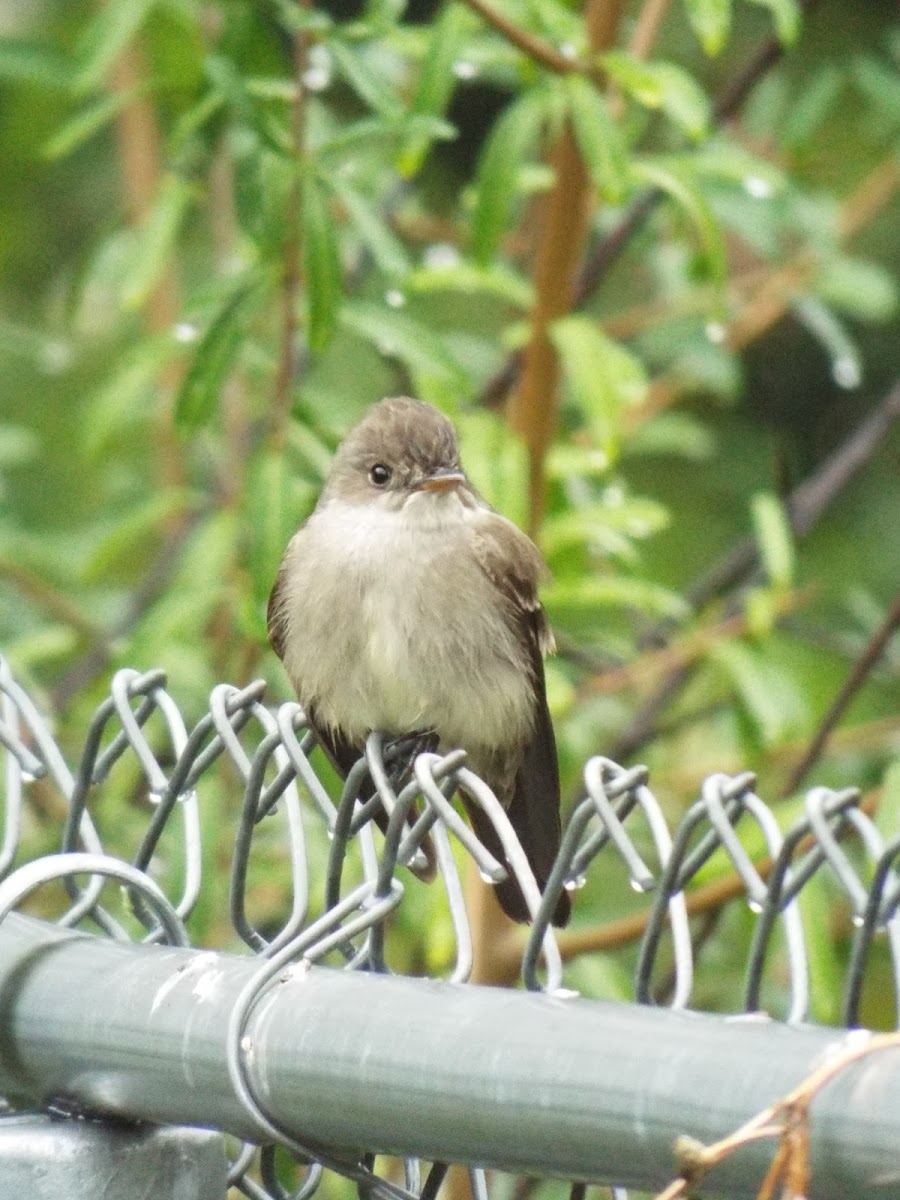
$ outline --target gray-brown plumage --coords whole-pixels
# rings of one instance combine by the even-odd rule
[[[269,601],[269,636],[324,746],[344,773],[361,754],[369,731],[376,729],[390,735],[431,732],[439,749],[465,748],[471,768],[486,780],[506,809],[541,889],[545,884],[560,841],[559,784],[555,742],[545,696],[543,657],[554,643],[536,591],[546,567],[533,542],[480,498],[460,468],[455,429],[434,407],[405,397],[377,403],[340,446],[316,509],[289,544]],[[529,919],[521,888],[512,876],[496,888],[502,908],[515,920]],[[493,825],[473,803],[466,806],[478,837],[502,863],[506,859]],[[569,919],[569,896],[563,893],[553,919],[559,925]]]

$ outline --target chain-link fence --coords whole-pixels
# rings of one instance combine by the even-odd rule
[[[680,1133],[715,1138],[793,1085],[837,1040],[833,1031],[795,1028],[808,1015],[812,985],[800,894],[823,876],[846,897],[854,929],[841,1020],[854,1027],[877,940],[880,988],[888,960],[895,1000],[900,994],[900,837],[885,843],[854,790],[811,789],[802,816],[785,832],[754,788],[753,775],[711,775],[673,833],[644,769],[593,757],[585,766],[583,796],[571,810],[557,861],[542,899],[501,805],[458,753],[405,757],[376,734],[334,801],[309,758],[315,741],[296,702],[267,708],[262,685],[215,688],[206,714],[189,729],[160,672],[119,671],[91,722],[74,771],[35,704],[0,659],[5,776],[0,881],[0,1086],[15,1107],[213,1128],[247,1141],[229,1145],[228,1181],[252,1198],[310,1197],[333,1170],[370,1194],[400,1200],[434,1196],[448,1160],[467,1166],[476,1198],[487,1196],[487,1169],[653,1188],[672,1173],[672,1140]],[[900,1086],[887,1066],[868,1063],[822,1104],[811,1149],[819,1195],[900,1195],[895,1153],[900,1124]],[[575,889],[598,870],[620,876],[647,899],[631,1006],[575,999],[558,933],[548,924],[561,888]],[[692,1004],[698,964],[685,894],[725,852],[756,922],[745,977],[744,1011],[759,1014],[769,977],[785,1024],[676,1014]],[[451,801],[459,791],[488,814],[534,915],[520,965],[527,994],[465,987],[474,953],[459,867],[470,858],[488,882],[502,877],[503,868],[476,838]],[[451,964],[442,983],[400,978],[390,951],[391,929],[403,913],[405,868],[427,855],[435,864]],[[47,1160],[44,1137],[59,1137],[62,1126],[7,1117],[0,1125],[0,1171]],[[152,1190],[154,1195],[220,1195],[223,1187],[200,1136],[185,1130],[197,1190]],[[752,1194],[767,1154],[761,1145],[715,1176],[734,1195]],[[59,816],[54,850],[23,863],[23,835],[35,810]],[[91,1143],[94,1164],[135,1134],[80,1124],[78,1137]],[[223,766],[239,777],[243,801],[234,828],[220,802]],[[247,946],[249,956],[190,949],[189,927],[215,928],[217,946]],[[262,914],[253,912],[270,861],[290,878]],[[112,776],[129,789],[128,818],[106,802]],[[165,1130],[153,1134],[152,1161],[169,1163]],[[223,896],[223,834],[231,856],[228,899]],[[13,912],[21,908],[59,917],[54,926]],[[104,938],[71,935],[79,925]]]

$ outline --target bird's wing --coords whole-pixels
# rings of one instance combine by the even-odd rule
[[[283,661],[285,654],[285,645],[287,637],[286,584],[286,573],[287,553],[283,558],[268,600],[267,613],[267,630],[269,641],[279,658]]]
[[[480,522],[475,533],[475,553],[481,567],[509,607],[533,676],[535,703],[531,736],[522,751],[511,792],[502,799],[540,887],[543,891],[561,841],[560,788],[556,744],[546,698],[543,657],[555,648],[552,633],[538,597],[538,582],[548,572],[539,551],[525,535],[499,514],[491,513]],[[517,883],[512,876],[497,887],[497,896],[507,914],[520,921],[528,919],[528,911]],[[484,828],[491,822],[476,819],[476,831],[483,841],[486,833],[490,851],[504,860],[495,832]],[[570,911],[569,895],[563,892],[555,910],[554,924],[566,924]]]

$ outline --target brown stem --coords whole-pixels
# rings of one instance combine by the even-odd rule
[[[510,42],[539,64],[557,73],[588,72],[587,65],[572,57],[567,57],[545,41],[518,26],[485,0],[465,0],[469,7],[479,15]]]
[[[509,424],[526,444],[529,462],[530,531],[534,534],[542,521],[545,504],[545,480],[544,461],[557,424],[560,385],[558,360],[550,339],[551,323],[570,310],[576,275],[587,238],[593,194],[589,175],[580,155],[572,126],[568,122],[551,156],[555,181],[542,212],[543,234],[540,238],[534,272],[535,303],[530,340],[523,356],[521,384],[511,398],[508,413]],[[584,15],[592,54],[599,54],[613,44],[622,12],[622,0],[591,0]]]
[[[783,791],[784,797],[793,794],[820,757],[834,729],[855,695],[886,649],[900,623],[900,595],[897,596],[890,612],[868,643],[859,657],[844,684],[823,718],[805,754],[792,773]]]
[[[521,385],[512,396],[508,412],[510,425],[526,444],[529,463],[530,532],[534,535],[541,523],[545,502],[545,457],[556,428],[559,403],[559,364],[550,337],[551,323],[569,311],[574,276],[587,233],[591,192],[588,174],[579,154],[573,130],[568,125],[551,157],[556,181],[543,212],[543,235],[540,239],[534,279],[536,301],[532,317],[531,336],[524,355]]]
[[[58,591],[44,579],[19,563],[0,558],[0,578],[9,582],[19,591],[42,608],[58,621],[93,642],[102,642],[106,633],[91,621],[64,593]]]
[[[164,158],[161,137],[153,105],[141,89],[147,75],[146,65],[140,47],[134,43],[121,53],[113,68],[110,84],[113,91],[130,94],[131,98],[119,112],[115,126],[123,190],[131,224],[136,227],[147,218],[162,180]],[[156,424],[156,439],[158,472],[161,486],[173,486],[183,482],[184,474],[180,448],[173,426],[173,402],[180,375],[178,366],[172,362],[163,369],[161,380],[161,395]],[[178,277],[175,265],[170,257],[148,300],[146,312],[148,329],[155,334],[170,330],[177,320],[180,306]]]
[[[684,1147],[681,1177],[657,1195],[656,1200],[673,1200],[692,1191],[706,1173],[741,1147],[762,1138],[775,1137],[781,1138],[773,1170],[768,1171],[764,1185],[766,1192],[761,1191],[758,1196],[771,1195],[775,1182],[784,1181],[784,1196],[803,1196],[808,1194],[808,1130],[810,1106],[818,1093],[851,1065],[870,1055],[900,1048],[900,1033],[873,1034],[866,1042],[848,1042],[841,1052],[830,1056],[826,1062],[811,1072],[796,1088],[752,1118],[731,1134],[707,1147],[690,1139]]]
[[[638,196],[620,222],[594,249],[580,271],[574,290],[573,307],[580,307],[598,287],[634,237],[643,227],[666,194],[655,187]],[[782,57],[785,48],[777,38],[770,38],[761,46],[716,103],[713,113],[713,124],[719,125],[735,116],[754,87]],[[488,407],[499,407],[516,383],[522,367],[522,355],[511,355],[504,365],[486,384],[481,395],[481,403]],[[808,15],[820,0],[799,0],[800,7]]]
[[[629,45],[629,49],[632,55],[638,58],[647,58],[657,38],[661,24],[672,0],[647,0],[637,19]]]

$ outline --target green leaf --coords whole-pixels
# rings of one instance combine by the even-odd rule
[[[127,426],[146,420],[155,384],[161,369],[174,358],[175,347],[169,331],[154,337],[142,339],[126,351],[119,362],[107,373],[104,385],[91,399],[83,426],[85,454],[92,460],[108,450],[111,443],[115,442]]]
[[[52,90],[69,90],[74,76],[74,65],[70,57],[42,44],[7,37],[0,39],[0,80],[11,83],[35,84]]]
[[[706,54],[714,57],[723,49],[728,39],[731,22],[731,0],[685,0],[689,20]]]
[[[701,148],[694,150],[688,155],[672,155],[668,161],[676,165],[678,169],[691,172],[696,176],[722,180],[739,184],[753,200],[767,199],[783,192],[787,185],[786,175],[777,165],[720,136],[706,142]]]
[[[541,529],[541,544],[550,562],[559,561],[565,565],[573,549],[584,548],[594,555],[615,556],[629,563],[636,560],[635,542],[652,536],[670,524],[670,515],[664,507],[647,498],[622,498],[619,503],[599,501],[552,514],[545,519]]]
[[[241,283],[220,303],[199,343],[192,363],[184,379],[175,403],[175,419],[178,426],[186,432],[192,432],[206,424],[212,416],[223,385],[239,354],[249,316],[264,294],[262,282],[257,276]]]
[[[817,69],[788,107],[777,133],[782,145],[794,149],[801,149],[814,138],[831,111],[845,85],[846,79],[844,70],[834,63],[827,62]]]
[[[688,607],[682,598],[671,590],[650,581],[619,575],[596,575],[569,579],[556,579],[545,588],[543,594],[548,609],[552,615],[563,610],[590,611],[601,608],[632,609],[650,616],[682,619],[688,615]]]
[[[627,189],[629,177],[628,156],[617,127],[610,115],[604,98],[595,86],[582,77],[572,73],[565,81],[573,127],[581,156],[600,195],[614,203],[621,201]]]
[[[685,213],[696,230],[705,261],[706,267],[713,283],[720,289],[724,287],[727,271],[724,240],[720,225],[704,196],[693,181],[688,178],[685,171],[659,160],[640,159],[633,162],[633,169],[638,176],[667,193]]]
[[[514,435],[505,421],[497,414],[481,409],[472,409],[460,413],[454,418],[460,435],[461,457],[476,487],[491,505],[517,524],[522,525],[528,521],[528,467],[527,452],[523,441]]]
[[[51,161],[61,158],[72,152],[119,115],[123,108],[132,101],[137,93],[135,88],[102,97],[99,101],[89,104],[63,125],[43,146],[41,151],[42,157]]]
[[[759,493],[752,498],[751,509],[755,534],[764,570],[772,584],[779,588],[787,589],[792,585],[795,573],[795,559],[792,532],[783,504],[773,493]]]
[[[90,91],[101,83],[114,62],[131,41],[158,0],[107,0],[100,7],[96,17],[87,25],[76,49],[76,56],[79,64],[74,84],[75,93],[82,94]]]
[[[410,261],[404,246],[378,212],[376,202],[363,196],[346,182],[337,172],[328,177],[328,184],[347,212],[361,240],[369,251],[382,272],[389,276],[405,276],[410,268]]]
[[[529,91],[508,107],[495,123],[481,156],[476,181],[476,204],[472,222],[474,258],[481,265],[488,265],[496,253],[508,225],[519,182],[519,173],[526,159],[536,148],[545,118],[545,110],[542,98]]]
[[[898,284],[893,274],[883,265],[847,255],[839,254],[825,259],[819,266],[815,281],[816,293],[828,304],[854,317],[873,322],[888,321],[898,310]]]
[[[163,179],[149,213],[134,238],[132,260],[126,270],[122,285],[122,304],[127,309],[136,309],[145,303],[165,268],[189,205],[194,196],[194,188],[186,181],[175,174],[168,174]]]
[[[307,177],[303,187],[303,234],[302,239],[307,308],[307,337],[312,353],[319,353],[329,341],[335,325],[341,300],[342,279],[336,226],[329,209],[328,200],[317,180]]]
[[[345,305],[341,315],[342,324],[373,344],[383,356],[400,360],[410,372],[417,392],[423,399],[445,404],[447,396],[456,401],[470,390],[470,383],[461,367],[450,354],[440,336],[430,328],[404,313],[362,302]]]
[[[789,672],[780,666],[772,655],[743,642],[731,640],[717,642],[709,651],[709,658],[723,670],[734,686],[738,697],[758,736],[762,746],[771,746],[803,733],[808,719],[808,707],[798,686]]]
[[[385,74],[374,71],[366,61],[363,55],[338,36],[334,36],[326,43],[333,57],[335,67],[358,96],[377,114],[390,123],[398,121],[403,116],[403,107],[395,91],[385,81]]]
[[[662,110],[692,138],[699,141],[708,131],[710,119],[709,103],[704,91],[689,73],[674,64],[663,62],[647,62],[623,51],[611,51],[602,56],[602,65],[609,75],[630,96],[645,107]]]
[[[462,49],[464,33],[468,26],[468,15],[461,5],[449,4],[444,6],[440,16],[433,24],[431,35],[410,107],[411,113],[418,116],[438,117],[444,114],[457,85],[453,67]],[[407,135],[398,160],[398,171],[408,179],[419,171],[432,140],[428,131]]]
[[[701,462],[712,458],[716,451],[716,440],[713,431],[697,417],[685,411],[672,410],[658,414],[650,421],[644,422],[631,432],[624,449],[629,457],[641,455],[655,456],[662,455],[673,455],[697,462]]]
[[[414,270],[405,281],[409,291],[423,293],[454,292],[469,295],[489,295],[524,310],[530,310],[533,300],[533,289],[530,283],[510,267],[500,263],[487,267],[479,267],[467,261],[444,266],[424,267]]]
[[[778,39],[784,46],[792,46],[796,41],[800,32],[802,17],[801,9],[796,0],[751,0],[756,4],[769,10],[773,18]]]
[[[589,422],[600,449],[610,459],[616,456],[622,431],[622,415],[625,410],[642,402],[646,389],[646,376],[641,362],[621,345],[606,336],[595,322],[584,316],[569,316],[554,322],[549,333],[560,357],[564,376],[575,401]]]

